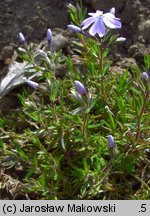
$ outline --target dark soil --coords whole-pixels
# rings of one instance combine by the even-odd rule
[[[59,0],[31,0],[33,1],[25,0],[4,0],[0,2],[0,48],[0,77],[4,77],[7,72],[8,65],[11,63],[12,56],[14,51],[18,46],[18,33],[23,32],[26,38],[29,42],[39,42],[45,38],[47,28],[51,28],[52,30],[57,27],[58,28],[66,29],[66,27],[69,22],[69,18],[67,10],[67,4],[71,2],[76,2],[77,1],[67,0],[63,1]],[[112,58],[115,67],[122,68],[129,67],[132,63],[141,65],[143,62],[143,55],[146,53],[150,53],[150,0],[103,0],[99,1],[95,0],[83,0],[83,4],[88,7],[88,11],[94,11],[97,9],[107,11],[114,6],[116,9],[116,16],[121,18],[123,25],[122,29],[118,33],[122,36],[127,38],[126,42],[120,44],[118,49],[112,52]]]
[[[28,42],[32,42],[39,43],[45,38],[47,28],[50,28],[56,32],[55,28],[60,28],[66,31],[69,20],[69,16],[67,10],[67,4],[70,2],[76,2],[72,0],[29,0],[1,0],[0,3],[0,73],[0,79],[6,75],[8,71],[8,68],[12,61],[12,57],[14,52],[18,47],[18,35],[21,31],[25,36]],[[143,61],[143,57],[146,53],[150,54],[150,0],[83,0],[84,5],[88,7],[88,11],[92,12],[98,9],[101,10],[107,11],[114,7],[116,8],[116,16],[121,18],[123,25],[122,29],[118,31],[119,34],[127,39],[125,43],[120,43],[117,49],[112,51],[110,57],[112,58],[114,70],[118,70],[120,71],[134,64],[142,65]],[[18,106],[16,99],[16,95],[12,97],[6,101],[7,106],[11,107],[11,103],[13,104],[12,106],[14,109],[14,104]],[[10,177],[6,175],[2,182]],[[13,185],[13,179],[10,179],[10,181]],[[18,172],[22,173],[18,167]],[[3,196],[0,194],[1,198]],[[6,194],[6,196],[10,196]]]
[[[68,21],[68,16],[67,9],[65,1],[57,0],[31,0],[33,1],[25,0],[4,0],[0,2],[0,30],[1,28],[0,35],[0,78],[5,70],[1,70],[5,65],[9,64],[14,50],[18,45],[18,36],[19,32],[23,33],[28,41],[37,42],[41,41],[45,36],[47,28],[51,28],[52,29],[56,27],[62,28],[66,28]]]

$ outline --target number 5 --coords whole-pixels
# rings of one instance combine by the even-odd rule
[[[141,204],[141,212],[146,212],[146,204]]]

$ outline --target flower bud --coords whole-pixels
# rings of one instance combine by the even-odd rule
[[[76,80],[77,81],[74,81],[77,91],[80,95],[84,96],[86,94],[86,90],[84,86],[81,82]]]
[[[111,135],[109,135],[108,138],[108,144],[109,148],[114,148],[115,143],[114,140],[113,136]]]
[[[30,80],[26,80],[26,83],[31,87],[35,89],[37,89],[39,86],[40,85],[36,82]]]
[[[51,43],[52,37],[52,33],[51,29],[47,29],[47,37],[48,43]]]
[[[19,36],[19,43],[23,45],[25,42],[25,37],[24,36],[20,31]]]
[[[145,72],[143,72],[141,76],[143,80],[148,81],[149,77],[147,73]]]
[[[69,24],[71,25],[67,25],[67,27],[71,30],[76,33],[80,33],[82,31],[80,27],[73,25]]]

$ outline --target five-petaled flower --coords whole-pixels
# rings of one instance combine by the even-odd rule
[[[97,10],[96,13],[89,13],[90,17],[84,20],[81,25],[82,26],[82,30],[87,29],[89,26],[89,34],[93,36],[95,36],[97,34],[100,36],[98,37],[103,37],[106,33],[106,27],[113,29],[120,28],[121,28],[122,25],[120,19],[115,17],[115,8],[112,8],[109,12],[105,13],[102,12],[104,11]]]

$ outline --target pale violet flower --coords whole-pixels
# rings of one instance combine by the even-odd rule
[[[120,19],[115,17],[114,12],[115,14],[115,8],[112,8],[109,12],[105,13],[102,12],[104,11],[97,10],[96,13],[89,13],[90,17],[84,20],[81,25],[83,30],[88,28],[89,26],[89,34],[93,36],[95,36],[97,34],[100,36],[98,37],[103,37],[105,35],[107,27],[112,29],[121,28],[122,26]]]
[[[76,80],[77,81],[74,81],[77,91],[80,95],[84,96],[86,94],[86,90],[84,86],[81,82]]]
[[[114,148],[115,143],[114,140],[113,136],[111,135],[109,135],[108,138],[108,144],[109,148]]]
[[[19,36],[19,42],[20,44],[24,44],[25,42],[25,37],[24,36],[20,31]]]
[[[82,29],[81,31],[81,28],[75,25],[70,24],[66,26],[71,30],[76,33],[81,33]]]

